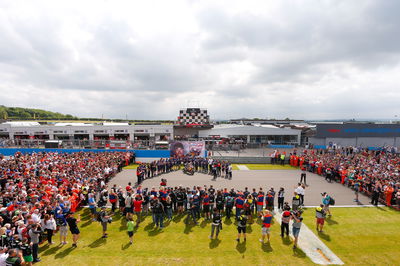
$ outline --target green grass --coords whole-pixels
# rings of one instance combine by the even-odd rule
[[[131,164],[129,165],[122,168],[124,169],[137,169],[138,165],[139,164]]]
[[[248,235],[246,244],[238,244],[235,240],[237,232],[236,227],[230,220],[224,220],[223,229],[220,234],[219,240],[212,240],[208,238],[212,224],[201,219],[198,226],[185,226],[183,217],[177,217],[161,231],[153,229],[150,216],[146,217],[145,221],[141,224],[134,237],[134,245],[129,245],[128,237],[126,233],[125,220],[116,215],[113,222],[109,228],[109,238],[105,239],[100,238],[101,234],[101,225],[97,222],[91,222],[86,210],[82,214],[82,221],[79,226],[81,231],[81,238],[76,249],[71,248],[71,236],[69,236],[69,244],[63,247],[59,246],[58,233],[54,239],[57,244],[50,246],[46,245],[42,246],[40,254],[43,265],[143,265],[148,264],[155,265],[159,264],[176,265],[225,265],[235,263],[242,265],[261,265],[266,263],[276,265],[286,261],[285,265],[308,265],[312,263],[301,250],[293,252],[289,240],[283,242],[279,236],[277,224],[273,225],[271,245],[262,245],[258,240],[261,232],[260,225],[255,223],[248,228]]]
[[[236,166],[239,165],[243,165],[247,166],[250,170],[294,170],[299,169],[289,165],[285,165],[283,166],[279,165],[265,164],[233,164],[232,167],[233,170],[238,170],[240,169]]]
[[[332,219],[327,219],[324,230],[324,234],[319,234],[320,239],[337,255],[341,258],[344,263],[348,265],[399,265],[398,256],[400,253],[399,249],[400,237],[400,212],[387,208],[332,208]],[[313,210],[307,210],[304,215],[304,220],[307,225],[316,235],[314,212]]]
[[[54,238],[55,244],[51,246],[43,245],[40,250],[43,265],[142,265],[146,264],[189,265],[227,265],[231,264],[246,265],[313,265],[301,250],[293,252],[290,240],[282,240],[279,235],[279,227],[276,223],[272,225],[271,245],[262,245],[258,241],[260,234],[260,225],[256,223],[248,227],[247,243],[238,245],[235,240],[236,236],[236,226],[228,220],[224,220],[223,229],[219,237],[220,241],[212,241],[208,239],[211,224],[201,219],[199,226],[184,226],[183,217],[176,216],[162,231],[154,229],[149,215],[135,233],[133,245],[129,245],[124,219],[116,215],[113,222],[109,227],[109,239],[101,239],[101,225],[97,222],[91,222],[88,211],[80,211],[83,219],[79,225],[81,232],[81,238],[76,249],[71,248],[71,236],[69,236],[69,244],[63,247],[59,246],[58,233]],[[332,218],[327,221],[324,234],[319,236],[327,246],[348,265],[392,265],[398,264],[400,233],[399,227],[400,221],[400,213],[386,208],[334,208]],[[304,214],[304,221],[315,233],[314,224],[314,210],[306,210]]]

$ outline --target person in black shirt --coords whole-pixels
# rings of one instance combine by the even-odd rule
[[[155,222],[157,229],[158,227],[161,229],[165,226],[163,225],[164,215],[164,207],[162,203],[157,199],[156,200],[153,208],[153,212],[155,216]]]
[[[240,241],[240,237],[242,232],[244,239],[245,242],[246,240],[246,235],[247,217],[244,215],[240,215],[237,220],[238,222],[237,224],[238,238],[236,239],[239,243]]]
[[[23,264],[25,262],[22,255],[22,252],[17,252],[17,250],[15,249],[10,249],[8,253],[9,255],[7,259],[6,260],[6,266],[19,266]]]
[[[73,237],[73,242],[72,247],[77,247],[77,242],[79,238],[80,234],[79,227],[78,229],[77,223],[81,222],[80,221],[80,218],[78,214],[78,218],[75,218],[73,213],[71,211],[68,215],[66,220],[70,229],[70,231]]]
[[[25,265],[32,265],[33,259],[32,252],[32,247],[31,243],[30,243],[28,238],[23,238],[23,241],[19,248],[22,252],[23,258],[25,261]]]
[[[222,220],[221,216],[216,208],[214,208],[212,216],[212,220],[211,235],[208,237],[211,239],[213,239],[214,235],[214,231],[216,234],[216,240],[218,237],[219,233],[222,228]]]

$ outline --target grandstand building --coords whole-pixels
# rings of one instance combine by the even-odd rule
[[[139,140],[156,141],[169,140],[173,138],[173,125],[130,125],[127,123],[107,123],[97,124],[75,123],[59,123],[52,125],[41,125],[36,122],[8,122],[0,124],[0,138],[7,139],[22,139],[57,140],[131,140],[129,141]]]
[[[400,124],[389,124],[367,123],[321,123],[316,125],[316,135],[309,138],[309,142],[315,146],[323,148],[323,147],[335,145],[344,147],[348,146],[368,148],[367,147],[373,148],[382,147],[400,147]]]

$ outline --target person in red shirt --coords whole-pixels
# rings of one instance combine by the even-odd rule
[[[133,202],[134,208],[134,212],[137,217],[137,221],[136,226],[138,226],[141,220],[141,215],[143,199],[142,199],[141,195],[136,195],[134,200]]]

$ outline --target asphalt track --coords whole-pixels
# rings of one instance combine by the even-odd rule
[[[219,178],[214,182],[209,174],[196,173],[192,176],[186,175],[180,170],[149,179],[145,180],[142,184],[143,187],[151,188],[153,187],[158,188],[162,178],[166,178],[169,186],[175,187],[180,185],[187,187],[210,185],[220,189],[225,188],[229,189],[233,188],[243,190],[246,186],[250,190],[255,187],[257,191],[261,186],[264,191],[269,190],[272,186],[277,192],[281,186],[285,189],[285,201],[291,202],[294,190],[296,188],[300,178],[300,170],[239,170],[233,171],[233,178],[230,180]],[[322,199],[321,193],[326,192],[332,196],[336,202],[336,206],[345,205],[370,205],[370,199],[363,195],[359,194],[359,203],[354,202],[354,191],[338,183],[329,183],[325,181],[323,177],[311,173],[307,173],[307,182],[308,186],[306,187],[304,204],[307,206],[315,206],[320,204]],[[115,184],[124,188],[131,181],[133,185],[136,181],[136,170],[125,169],[110,181],[109,186]]]

